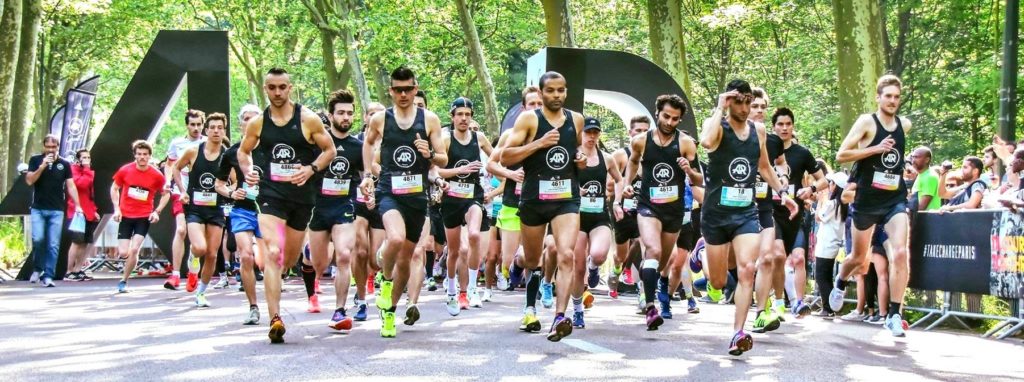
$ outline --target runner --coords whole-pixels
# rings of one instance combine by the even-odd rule
[[[736,307],[733,328],[736,332],[729,344],[729,354],[738,356],[753,347],[753,338],[743,330],[753,291],[755,263],[758,256],[761,228],[754,196],[755,173],[759,173],[772,189],[781,194],[784,203],[794,215],[797,208],[776,176],[769,161],[765,146],[765,131],[747,120],[753,95],[749,84],[742,80],[732,80],[719,97],[718,104],[713,113],[703,124],[701,144],[708,152],[708,181],[702,213],[702,233],[707,244],[707,261],[704,268],[711,285],[720,290],[726,286],[730,249],[735,256],[739,279],[734,299]]]
[[[356,218],[354,224],[356,234],[355,245],[355,257],[351,272],[356,284],[356,291],[353,308],[357,312],[352,316],[355,321],[365,321],[367,317],[366,294],[374,294],[374,278],[370,276],[378,272],[376,262],[371,260],[372,256],[377,252],[384,240],[384,228],[379,211],[371,201],[373,194],[368,196],[363,193],[360,187],[356,187],[356,196],[354,201]],[[363,116],[363,124],[358,139],[365,142],[365,133],[367,125],[373,114],[384,111],[384,106],[376,102],[371,102]],[[379,169],[379,163],[375,162],[368,165]],[[379,150],[378,146],[373,150]]]
[[[624,270],[629,270],[633,263],[627,260],[640,256],[641,248],[639,241],[639,230],[636,219],[637,213],[636,209],[637,203],[635,195],[615,195],[621,198],[621,207],[624,213],[621,219],[616,215],[615,229],[616,255],[614,260],[612,272],[608,279],[609,297],[618,298],[618,281]],[[632,117],[628,133],[630,140],[639,135],[646,134],[650,127],[650,118],[645,115]],[[626,145],[612,154],[624,177],[627,169],[631,150],[630,145]],[[641,180],[639,172],[633,179],[626,179],[635,191],[641,188]]]
[[[413,70],[400,66],[391,73],[390,94],[395,102],[395,107],[374,115],[371,119],[366,134],[366,141],[362,151],[364,163],[372,162],[374,157],[373,147],[380,144],[381,164],[375,199],[380,208],[387,236],[383,252],[381,295],[376,301],[384,322],[381,329],[381,337],[395,337],[397,333],[395,325],[395,308],[409,280],[411,259],[426,219],[427,196],[425,191],[428,183],[427,173],[430,165],[444,166],[447,162],[440,121],[436,115],[428,110],[417,108],[412,102],[418,86]],[[360,186],[367,195],[374,187],[373,180],[367,175]]]
[[[122,278],[118,284],[118,293],[128,293],[127,282],[138,261],[138,253],[152,223],[158,222],[160,213],[166,206],[169,200],[168,191],[165,187],[165,179],[159,170],[149,164],[152,153],[152,147],[147,141],[139,140],[134,142],[131,147],[135,159],[133,163],[125,164],[114,174],[110,194],[114,212],[112,220],[119,223],[118,234],[118,257],[125,260]],[[160,193],[161,197],[155,211],[152,204],[156,193]]]
[[[449,314],[455,316],[462,310],[472,307],[483,307],[481,297],[477,290],[478,269],[483,258],[481,243],[481,231],[486,231],[483,227],[490,223],[485,218],[483,208],[484,191],[480,183],[480,171],[483,167],[481,151],[486,155],[491,155],[491,145],[483,134],[469,130],[469,123],[473,115],[473,102],[466,98],[461,97],[452,102],[450,111],[453,125],[452,131],[443,137],[448,156],[448,165],[438,169],[438,173],[444,180],[446,190],[442,197],[441,208],[442,221],[448,246],[447,269],[447,295],[446,304]],[[463,230],[466,230],[467,242],[462,242]],[[463,252],[469,255],[467,259],[460,256]],[[458,289],[456,289],[456,274],[458,274]]]
[[[670,295],[668,291],[668,278],[663,279],[660,293],[656,296],[661,271],[668,263],[687,211],[684,210],[684,195],[686,188],[684,174],[692,183],[701,184],[704,176],[689,163],[696,161],[696,142],[684,133],[680,133],[676,128],[688,109],[682,98],[677,95],[661,95],[656,100],[657,129],[631,139],[631,151],[625,178],[631,179],[641,174],[641,188],[635,191],[631,185],[624,188],[624,194],[637,194],[637,218],[640,240],[644,247],[644,259],[640,272],[643,289],[647,330],[657,330],[666,318],[671,318]],[[654,302],[657,296],[665,316],[660,315]],[[621,206],[621,200],[617,200],[616,206]]]
[[[870,242],[875,225],[882,225],[889,238],[889,292],[888,313],[884,325],[894,337],[906,336],[902,325],[901,306],[909,277],[907,192],[902,176],[906,137],[912,126],[910,120],[896,114],[900,105],[902,84],[898,77],[886,74],[878,80],[876,89],[878,108],[875,113],[861,115],[852,127],[837,154],[837,161],[841,163],[855,162],[861,170],[850,181],[858,186],[852,214],[853,224],[852,230],[853,252],[841,266],[836,282],[836,287],[829,296],[829,303],[834,312],[842,309],[846,286],[851,276],[863,274],[868,270]]]
[[[184,212],[184,204],[180,199],[179,188],[171,184],[174,178],[173,173],[174,163],[189,149],[194,148],[206,140],[202,133],[204,129],[206,116],[202,111],[190,109],[185,112],[185,122],[187,129],[187,136],[175,138],[168,146],[166,165],[163,175],[168,183],[164,187],[171,189],[172,214],[175,220],[175,235],[172,241],[172,272],[163,286],[168,289],[175,290],[180,286],[180,269],[185,250],[184,242],[187,230],[187,226]],[[190,254],[186,287],[186,292],[191,293],[197,288],[199,279],[197,272],[199,271],[198,258]],[[183,186],[187,189],[187,184]]]
[[[606,203],[611,196],[620,194],[623,187],[621,174],[612,156],[599,149],[601,130],[600,120],[589,116],[584,123],[582,143],[578,149],[586,158],[586,166],[578,171],[581,201],[580,208],[580,228],[574,251],[574,270],[571,288],[572,303],[574,308],[573,325],[579,328],[585,328],[584,311],[584,294],[587,288],[595,288],[600,281],[599,268],[606,260],[612,242],[611,223],[611,211]],[[606,192],[609,178],[613,181],[614,193]],[[616,206],[613,211],[617,217],[622,218],[621,206]]]
[[[547,338],[551,341],[558,341],[572,333],[572,321],[565,316],[573,274],[573,247],[579,231],[579,186],[573,161],[579,169],[586,165],[586,157],[577,151],[578,144],[582,139],[583,115],[563,108],[566,95],[566,82],[564,76],[556,72],[547,72],[540,77],[539,82],[544,107],[531,113],[523,113],[518,116],[501,154],[501,163],[506,167],[522,163],[525,175],[519,210],[522,226],[523,264],[531,273],[530,278],[540,278],[540,264],[544,234],[550,223],[557,249],[557,286],[558,290],[555,316]],[[535,306],[537,288],[528,286],[522,329],[532,332],[540,329]]]
[[[227,126],[227,117],[221,113],[213,113],[206,120],[205,135],[208,139],[196,147],[186,150],[175,163],[172,173],[179,192],[179,199],[186,207],[186,218],[191,254],[202,260],[200,279],[195,296],[196,307],[210,307],[205,295],[206,290],[217,267],[217,255],[222,239],[225,223],[223,211],[215,187],[215,174],[219,168],[224,150],[222,143]],[[185,168],[189,169],[187,182],[183,182],[182,172]]]
[[[272,318],[268,335],[272,343],[284,342],[285,326],[279,315],[282,278],[281,267],[294,265],[302,250],[304,237],[313,206],[315,176],[330,165],[336,153],[333,144],[320,119],[314,112],[289,100],[292,87],[287,71],[276,68],[269,70],[264,79],[264,90],[271,103],[261,116],[250,120],[238,151],[238,158],[245,182],[251,186],[259,185],[260,191],[256,201],[259,207],[259,226],[267,246],[264,284],[268,310]],[[308,296],[312,296],[315,275],[304,271],[303,278]],[[269,172],[261,174],[254,168],[253,151],[258,150],[267,162],[255,164]],[[321,154],[315,156],[317,149]]]
[[[671,308],[668,304],[675,292],[681,288],[680,300],[687,299],[687,312],[693,314],[700,312],[692,291],[692,279],[690,270],[685,266],[689,265],[691,252],[695,249],[696,244],[700,237],[700,205],[703,200],[703,183],[695,185],[687,178],[683,205],[684,211],[681,228],[676,241],[676,249],[670,260],[668,267],[663,267],[659,284],[660,290],[658,296],[660,301],[664,301],[664,307]],[[664,309],[660,312],[663,318],[672,318],[671,309]],[[699,160],[694,162],[699,173],[704,174],[704,166]]]

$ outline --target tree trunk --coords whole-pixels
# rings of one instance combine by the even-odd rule
[[[32,123],[30,110],[33,104],[33,90],[36,56],[41,16],[40,0],[23,0],[23,12],[18,63],[15,80],[14,95],[12,102],[10,130],[8,146],[9,160],[12,165],[25,159],[19,154],[23,152],[27,132],[30,128]],[[16,172],[11,171],[7,178],[8,184],[12,181]]]
[[[8,140],[12,119],[12,106],[9,100],[13,100],[21,30],[22,0],[8,0],[4,2],[3,14],[0,20],[0,42],[0,100],[5,100],[0,103],[0,197],[5,196],[8,189],[7,179],[9,155]]]
[[[686,56],[684,36],[682,32],[682,24],[680,4],[680,0],[668,0],[666,1],[648,1],[647,5],[648,15],[649,37],[652,58],[657,65],[665,69],[676,81],[689,97],[692,93],[692,89],[689,77]]]
[[[547,45],[554,47],[575,47],[575,40],[569,10],[569,0],[541,0],[545,17],[545,21],[547,36]]]
[[[348,68],[351,75],[350,80],[355,83],[356,93],[360,103],[360,110],[366,110],[371,100],[369,90],[358,53],[358,46],[355,41],[352,29],[346,26],[341,31],[341,36],[342,40],[345,44],[346,58]],[[337,9],[343,13],[337,16],[342,20],[354,18],[356,5],[352,4],[350,0],[338,0],[338,5]]]
[[[469,58],[476,72],[484,102],[486,117],[485,133],[490,136],[495,136],[500,128],[499,123],[498,110],[494,85],[487,69],[483,48],[481,44],[475,24],[467,4],[466,0],[457,0],[456,5],[458,9],[460,21],[469,51]]]
[[[388,89],[389,83],[389,75],[380,63],[379,58],[375,57],[371,57],[369,60],[368,65],[371,76],[375,86],[375,94],[378,102],[387,107],[392,105],[392,101],[390,97]]]
[[[875,84],[883,72],[884,59],[882,38],[881,13],[877,0],[833,0],[833,8],[837,49],[837,65],[840,112],[840,128],[844,137],[859,115],[875,108]]]

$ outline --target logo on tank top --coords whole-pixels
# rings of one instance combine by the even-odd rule
[[[57,163],[56,167],[58,171],[63,171],[65,168],[63,164],[61,163]]]
[[[642,181],[639,176],[637,179],[635,179],[632,186],[634,189],[635,190],[640,190],[642,183]]]
[[[601,196],[601,182],[593,180],[586,182],[582,188],[583,191],[586,197],[594,197]]]
[[[332,161],[330,167],[330,173],[336,177],[341,177],[347,174],[350,164],[346,158],[342,156],[336,156]]]
[[[208,190],[213,188],[215,184],[215,179],[214,175],[208,172],[204,172],[200,177],[199,182],[200,187],[205,190]]]
[[[752,169],[749,161],[745,158],[734,158],[730,164],[728,169],[730,178],[737,182],[742,182],[747,180],[750,173]]]
[[[290,146],[286,144],[278,144],[273,147],[272,154],[274,162],[292,162],[295,158],[295,150]]]
[[[556,146],[549,149],[546,154],[546,160],[548,167],[554,170],[560,170],[566,167],[569,161],[569,156],[567,151],[564,147]]]
[[[899,151],[894,148],[881,155],[880,161],[885,168],[889,169],[893,169],[897,167],[900,161],[901,155]]]
[[[415,150],[408,146],[399,146],[395,151],[393,155],[393,160],[396,165],[402,168],[408,168],[412,167],[415,163],[417,154]]]
[[[460,160],[456,162],[453,168],[457,168],[463,166],[469,165],[470,161],[466,159],[460,159]],[[460,174],[456,176],[460,179],[464,179],[468,178],[471,174]]]
[[[654,166],[652,172],[652,176],[654,180],[660,184],[664,184],[669,182],[673,180],[674,176],[674,169],[669,165],[665,163],[659,163]]]

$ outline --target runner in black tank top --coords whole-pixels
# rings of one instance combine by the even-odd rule
[[[683,219],[684,209],[685,177],[696,183],[703,182],[702,176],[690,162],[697,159],[695,142],[689,136],[678,132],[677,127],[688,109],[684,100],[679,95],[661,95],[656,100],[656,128],[641,136],[634,137],[631,141],[632,150],[625,179],[641,174],[641,188],[632,190],[638,201],[638,224],[640,239],[645,249],[640,271],[644,294],[643,309],[648,330],[657,330],[664,320],[672,317],[667,277],[661,277],[661,271],[669,264]],[[662,290],[656,293],[659,279],[663,279]],[[660,303],[661,312],[655,305],[656,296]]]
[[[256,288],[255,261],[253,247],[257,239],[262,243],[262,238],[257,219],[258,210],[255,201],[258,191],[258,186],[249,186],[242,177],[243,172],[239,164],[237,154],[240,143],[236,143],[225,151],[218,170],[216,186],[218,192],[222,195],[230,195],[234,204],[229,215],[229,232],[234,237],[236,244],[236,256],[240,262],[241,282],[249,305],[248,314],[242,324],[249,325],[256,325],[259,321],[259,311],[256,299]],[[256,162],[261,162],[263,158],[254,158]]]
[[[640,237],[636,219],[636,211],[637,203],[635,195],[622,196],[621,206],[623,213],[622,219],[615,219],[614,233],[616,248],[616,255],[613,268],[608,277],[607,284],[609,288],[609,296],[614,299],[618,297],[619,276],[628,271],[627,281],[632,284],[632,266],[640,267],[640,244],[636,239]],[[650,118],[646,115],[642,115],[631,118],[628,133],[630,139],[638,135],[644,134],[650,129]],[[628,164],[628,159],[632,152],[628,144],[614,153],[613,156],[624,177]],[[633,190],[641,189],[639,173],[632,179],[624,179],[625,184],[631,184]]]

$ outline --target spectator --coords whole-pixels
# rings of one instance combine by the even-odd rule
[[[939,176],[937,172],[931,168],[932,154],[929,148],[922,146],[914,150],[910,156],[911,166],[918,175],[916,180],[913,185],[911,198],[917,200],[917,203],[911,203],[917,205],[919,211],[925,211],[938,210],[941,206],[941,199],[938,195],[939,183]]]
[[[965,158],[961,168],[961,175],[963,182],[968,186],[954,195],[954,191],[947,188],[945,183],[940,183],[939,195],[950,199],[950,203],[940,208],[939,212],[949,212],[967,209],[975,209],[980,206],[986,187],[984,181],[980,179],[982,174],[983,163],[981,159],[971,156]]]
[[[1014,211],[1024,208],[1024,180],[1021,180],[1019,184],[1015,185],[1015,189],[1010,192],[1005,193],[999,200],[1000,204]],[[1024,171],[1024,148],[1016,150],[1013,154],[1012,160],[1010,163],[1009,170],[1014,173],[1019,173]]]
[[[33,200],[30,211],[32,234],[32,250],[34,261],[34,270],[29,281],[35,283],[41,281],[44,287],[54,287],[52,280],[54,276],[63,222],[64,211],[66,207],[65,192],[66,188],[77,210],[81,211],[77,190],[71,174],[71,165],[57,155],[59,140],[53,135],[45,135],[43,142],[44,149],[42,153],[31,158],[29,162],[29,169],[25,176],[26,183],[33,188]]]
[[[828,296],[834,285],[835,259],[842,248],[845,235],[845,222],[848,212],[848,206],[842,203],[840,196],[847,186],[848,176],[840,171],[826,175],[829,184],[828,188],[818,192],[818,203],[815,215],[818,222],[817,239],[814,253],[815,257],[814,276],[820,296]],[[827,302],[819,315],[825,318],[834,318],[835,314]]]
[[[1005,182],[1005,174],[1000,174],[999,171],[1001,171],[1003,162],[998,156],[995,149],[995,145],[991,145],[984,148],[982,161],[985,169],[989,170],[978,176],[980,181],[985,184],[987,188],[997,188],[1003,182]]]
[[[93,243],[100,216],[97,211],[94,196],[94,181],[95,173],[91,167],[91,154],[87,149],[76,151],[75,162],[71,167],[71,172],[78,194],[78,199],[81,203],[81,210],[86,220],[85,232],[69,232],[71,244],[68,254],[68,272],[66,278],[73,281],[85,281],[93,279],[82,270],[85,260],[94,249]],[[68,201],[66,212],[69,226],[76,211],[75,205]]]

